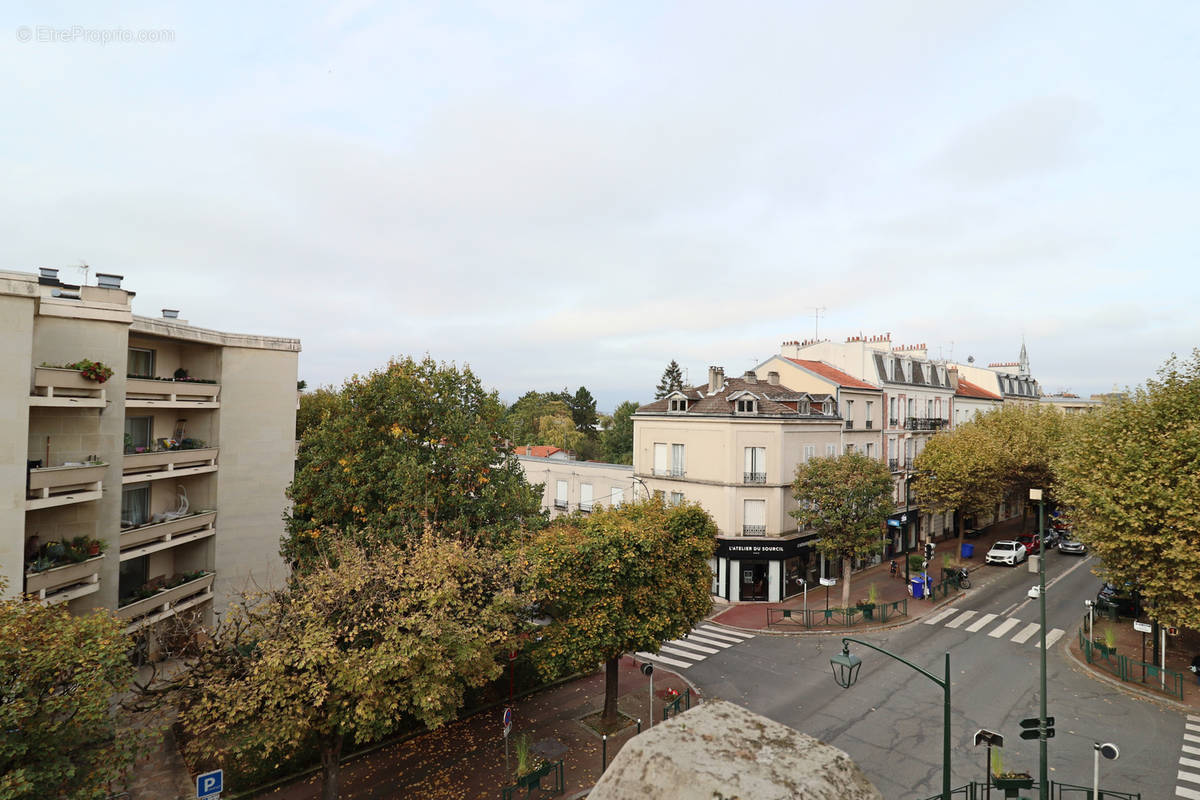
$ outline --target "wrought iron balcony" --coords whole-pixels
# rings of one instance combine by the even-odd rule
[[[947,420],[939,417],[908,417],[904,426],[909,430],[924,431],[934,431],[939,430],[947,426]]]
[[[873,422],[870,418],[865,421],[865,428],[868,429],[873,429]]]
[[[887,460],[888,467],[891,472],[900,472],[900,459],[895,458],[891,458]]]
[[[852,430],[854,427],[854,421],[849,419],[845,420],[845,430]]]
[[[743,536],[766,536],[766,525],[743,525]]]
[[[895,428],[899,427],[899,420],[896,418],[889,418],[889,428]]]
[[[579,511],[586,513],[590,513],[593,509],[593,503],[583,503],[582,501],[579,505]]]
[[[766,472],[744,472],[744,483],[749,484],[766,484]]]
[[[683,467],[672,467],[668,468],[655,468],[653,471],[654,476],[659,477],[684,477],[686,473]]]
[[[554,502],[554,508],[560,510],[566,510],[568,507],[568,503],[564,500],[560,500],[556,499]]]

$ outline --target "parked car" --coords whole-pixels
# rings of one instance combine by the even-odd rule
[[[1060,532],[1052,528],[1047,528],[1044,538],[1044,545],[1047,550],[1054,548],[1061,537]]]
[[[1057,548],[1060,553],[1080,555],[1086,554],[1086,546],[1081,542],[1064,536],[1058,540]]]
[[[1119,587],[1109,583],[1104,583],[1097,594],[1096,603],[1099,608],[1110,607],[1115,608],[1119,616],[1136,618],[1141,615],[1142,607],[1139,594],[1135,589],[1129,586]]]
[[[994,543],[992,547],[985,556],[985,563],[990,564],[997,563],[1013,566],[1027,559],[1028,553],[1024,545],[1018,541],[1010,540],[1001,540]]]
[[[1026,555],[1031,555],[1036,554],[1039,550],[1039,538],[1037,534],[1023,534],[1016,539],[1025,549]]]

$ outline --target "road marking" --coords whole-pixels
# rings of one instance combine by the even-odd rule
[[[958,609],[952,608],[948,608],[927,619],[923,620],[924,624],[931,625],[935,624],[941,620],[946,618],[958,612]]]
[[[1030,623],[1017,634],[1011,638],[1011,641],[1019,644],[1023,644],[1039,630],[1040,626],[1038,623]]]
[[[1200,731],[1200,724],[1190,723],[1185,723],[1185,729],[1195,731]]]
[[[1180,765],[1184,766],[1200,768],[1200,760],[1184,758],[1185,757],[1180,757],[1179,762]]]
[[[1187,798],[1187,800],[1200,800],[1200,791],[1177,786],[1176,789],[1176,796],[1179,797]]]
[[[1046,635],[1046,646],[1048,650],[1054,643],[1066,633],[1063,629],[1054,628]],[[1041,647],[1040,641],[1034,645],[1039,648]]]
[[[992,621],[997,618],[998,614],[990,613],[985,615],[968,627],[966,629],[967,632],[976,632],[980,630]]]
[[[1048,589],[1056,584],[1072,572],[1090,561],[1092,557],[1088,556],[1046,584],[1046,588]]]
[[[688,668],[693,665],[689,662],[685,662],[654,654],[639,651],[634,654],[641,659],[658,661],[664,663],[684,669]]]
[[[691,659],[698,661],[702,660],[706,657],[700,654],[674,648],[664,645],[660,645],[660,653],[667,653],[678,656]]]
[[[1014,618],[1010,618],[988,634],[991,638],[999,638],[1021,622],[1019,619]]]
[[[703,644],[712,645],[722,648],[727,648],[732,646],[737,643],[720,640],[713,638],[707,638],[694,633],[688,635],[688,641],[695,641],[703,643]]]
[[[1185,740],[1190,741],[1200,742],[1200,735],[1185,733],[1184,738]]]
[[[715,654],[721,651],[720,650],[707,647],[687,641],[681,640],[669,640],[667,643],[675,646],[682,647],[709,654]]]
[[[1177,780],[1183,780],[1200,783],[1200,774],[1178,771],[1177,776]]]
[[[945,627],[952,628],[957,628],[965,622],[975,616],[979,612],[968,610],[947,624]]]
[[[1000,613],[1001,616],[1006,616],[1014,611],[1020,603],[1014,603]]]
[[[1200,722],[1200,716],[1195,715],[1191,714],[1187,714],[1187,720],[1195,722]]]
[[[754,638],[754,634],[746,634],[739,632],[735,632],[707,625],[699,625],[694,630],[705,635],[724,637],[736,643]]]
[[[1183,745],[1182,748],[1183,752],[1184,752],[1196,755],[1200,755],[1200,748],[1192,747],[1187,745]]]

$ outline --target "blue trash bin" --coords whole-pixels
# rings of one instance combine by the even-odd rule
[[[913,598],[920,599],[924,597],[924,582],[922,577],[915,577],[911,579],[911,585]]]
[[[972,558],[973,556],[974,544],[972,543],[964,542],[962,545],[962,558]]]

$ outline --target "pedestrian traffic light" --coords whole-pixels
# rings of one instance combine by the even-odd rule
[[[924,546],[925,548],[925,560],[927,561],[932,560],[934,553],[935,547],[934,543],[930,542],[926,542]]]

